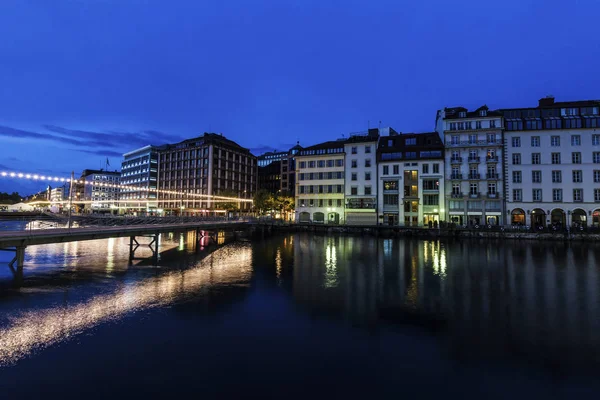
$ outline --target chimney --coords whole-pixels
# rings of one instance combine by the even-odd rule
[[[539,100],[539,107],[552,106],[554,103],[555,98],[551,95],[546,96],[546,97]]]

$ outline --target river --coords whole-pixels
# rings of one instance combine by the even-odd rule
[[[159,267],[143,262],[128,266],[128,238],[28,247],[23,280],[16,283],[6,264],[11,255],[0,253],[0,384],[4,398],[96,398],[136,396],[217,398],[270,397],[397,398],[406,393],[426,397],[454,395],[469,398],[599,398],[600,334],[600,246],[588,244],[478,241],[439,241],[291,234],[215,245],[205,241],[196,249],[194,237],[162,237]]]

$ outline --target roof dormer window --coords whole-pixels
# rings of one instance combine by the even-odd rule
[[[480,110],[479,113],[480,116],[487,116],[487,110]]]
[[[466,116],[466,112],[464,111],[460,111],[459,113],[459,117],[461,118],[465,118]]]

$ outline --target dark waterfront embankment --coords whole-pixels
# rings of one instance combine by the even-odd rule
[[[380,237],[384,238],[401,237],[407,238],[412,237],[427,240],[434,240],[451,238],[466,239],[528,240],[553,241],[585,241],[596,242],[600,241],[600,230],[555,230],[551,228],[535,231],[528,229],[515,229],[496,227],[489,228],[484,226],[477,228],[437,228],[411,227],[367,226],[332,225],[310,224],[274,224],[262,223],[255,226],[255,232],[290,233],[296,233],[305,232],[310,233],[367,236]]]

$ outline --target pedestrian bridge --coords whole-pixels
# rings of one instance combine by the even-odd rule
[[[247,229],[251,223],[243,220],[230,221],[220,220],[201,220],[191,221],[187,220],[176,224],[171,221],[164,223],[154,221],[148,224],[99,226],[88,226],[65,228],[43,229],[29,229],[17,231],[0,231],[0,250],[14,252],[15,256],[9,265],[12,269],[15,265],[18,271],[22,271],[26,246],[36,245],[124,237],[130,237],[130,260],[134,259],[135,251],[141,244],[137,242],[136,237],[149,237],[153,239],[148,245],[152,251],[154,257],[158,258],[158,236],[162,233],[196,231],[198,238],[202,237],[204,232],[210,232],[228,230],[233,231]]]

